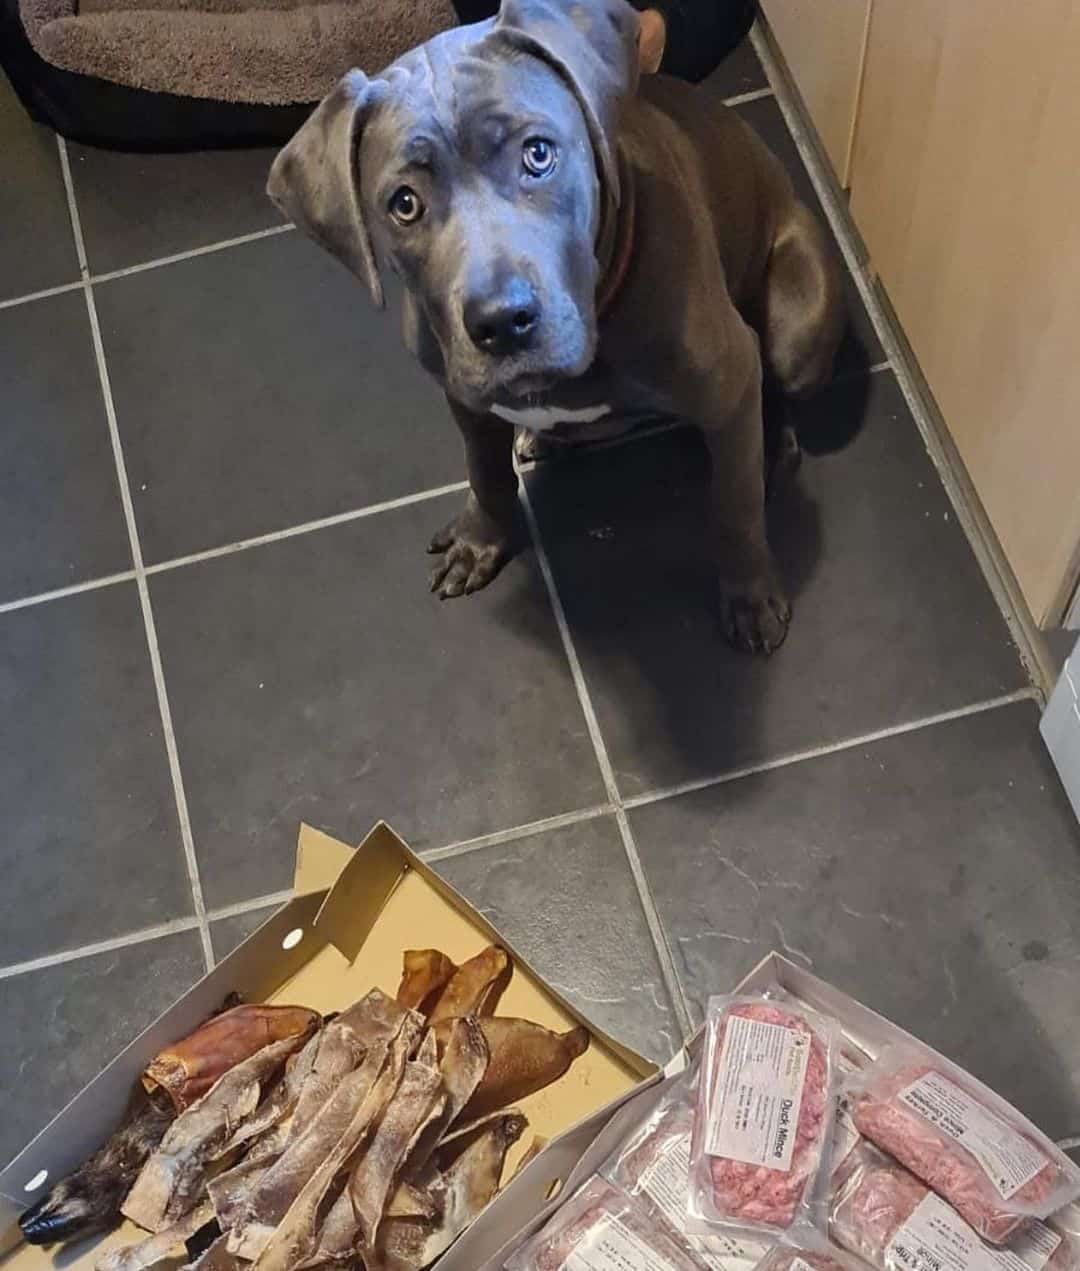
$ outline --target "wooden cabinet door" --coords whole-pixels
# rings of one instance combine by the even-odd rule
[[[839,180],[846,185],[871,0],[762,0],[762,7]]]
[[[874,0],[850,174],[851,211],[1036,620],[1047,624],[1059,619],[1080,562],[1080,0]]]

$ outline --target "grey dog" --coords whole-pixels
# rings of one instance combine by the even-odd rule
[[[711,457],[711,519],[726,634],[739,647],[770,652],[785,639],[791,609],[765,534],[763,383],[800,398],[827,382],[845,321],[841,276],[812,214],[798,201],[780,164],[739,118],[699,89],[654,75],[637,84],[636,13],[624,0],[505,0],[496,19],[446,32],[404,56],[374,80],[352,71],[328,96],[274,162],[268,190],[283,212],[365,281],[377,305],[384,303],[378,260],[386,261],[403,280],[405,341],[424,367],[441,382],[464,442],[470,491],[462,513],[434,538],[430,549],[443,555],[431,585],[443,598],[472,592],[490,582],[513,551],[518,521],[513,427],[537,429],[652,413],[681,415],[700,425]]]

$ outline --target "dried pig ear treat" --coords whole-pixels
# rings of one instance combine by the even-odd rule
[[[693,1121],[693,1081],[696,1070],[671,1081],[650,1113],[605,1164],[601,1172],[606,1179],[628,1195],[672,1241],[693,1254],[699,1263],[712,1271],[752,1271],[766,1249],[764,1244],[721,1231],[707,1236],[692,1236],[686,1232],[690,1146]]]
[[[1030,1218],[1045,1218],[1080,1195],[1080,1170],[1015,1109],[941,1057],[912,1045],[888,1048],[872,1067],[851,1082],[849,1105],[857,1131],[897,1159],[949,1203],[985,1239],[1002,1244]]]
[[[834,1022],[794,1005],[781,1005],[760,996],[710,999],[702,1070],[697,1091],[690,1164],[689,1230],[705,1234],[721,1229],[774,1238],[796,1229],[825,1230],[825,1196],[835,1113],[833,1071],[839,1030]]]
[[[594,1177],[557,1210],[547,1224],[506,1262],[506,1271],[668,1271],[700,1271],[700,1265],[668,1239],[627,1196],[602,1179]]]
[[[1078,1257],[1074,1242],[1036,1218],[1004,1247],[988,1245],[947,1203],[898,1163],[864,1143],[852,1154],[832,1204],[830,1231],[835,1241],[881,1271],[1077,1271]]]

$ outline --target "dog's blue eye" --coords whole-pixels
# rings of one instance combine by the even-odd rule
[[[409,225],[418,221],[423,214],[424,206],[421,200],[414,190],[407,186],[402,186],[394,192],[389,202],[389,211],[394,220],[403,225]]]
[[[533,177],[543,177],[549,174],[555,166],[557,158],[557,152],[555,144],[544,138],[535,137],[527,139],[523,147],[523,165],[527,174]]]

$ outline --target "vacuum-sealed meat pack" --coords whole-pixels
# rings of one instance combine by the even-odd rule
[[[506,1271],[700,1271],[699,1264],[670,1240],[630,1198],[600,1177],[593,1177],[557,1210],[547,1223],[506,1262]]]
[[[706,1235],[691,1235],[686,1231],[690,1149],[693,1121],[694,1071],[671,1083],[649,1115],[600,1171],[613,1184],[635,1200],[655,1224],[677,1244],[693,1254],[698,1263],[709,1271],[752,1271],[765,1251],[765,1244],[722,1232]]]
[[[853,1151],[841,1174],[831,1208],[830,1230],[834,1240],[879,1271],[1080,1271],[1076,1240],[1035,1218],[1003,1247],[987,1243],[951,1206],[906,1169],[865,1142]]]
[[[753,1237],[776,1238],[801,1229],[825,1230],[827,1185],[835,1116],[834,1072],[839,1030],[835,1022],[799,1006],[760,997],[711,998],[707,1015],[705,1046],[697,1092],[689,1174],[689,1227],[692,1232],[734,1231]]]
[[[847,1091],[851,1115],[858,1132],[890,1154],[954,1207],[982,1238],[1002,1244],[1032,1218],[1044,1219],[1080,1194],[1080,1170],[1050,1140],[1000,1097],[930,1050],[907,1044],[888,1047],[871,1067],[852,1080]]]

